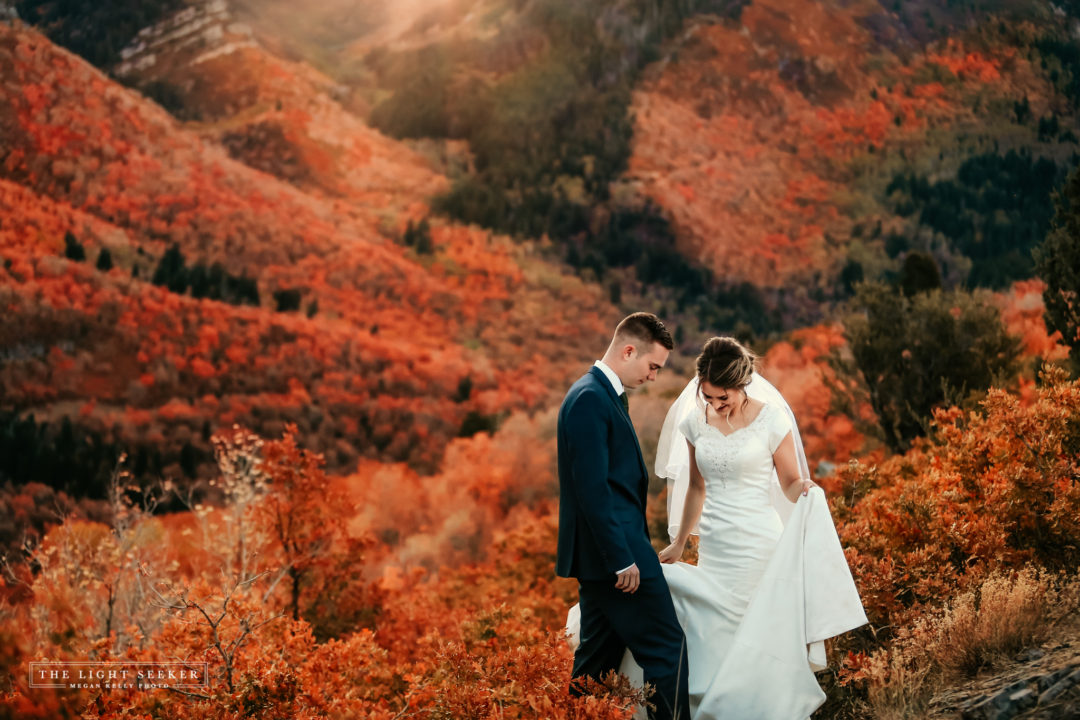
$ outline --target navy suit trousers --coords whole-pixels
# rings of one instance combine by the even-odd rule
[[[685,636],[676,616],[669,589],[664,577],[643,579],[636,593],[627,593],[615,588],[615,579],[600,581],[580,581],[579,596],[581,616],[580,643],[575,654],[573,678],[586,676],[598,679],[610,670],[618,670],[625,650],[629,648],[635,660],[643,669],[644,681],[655,686],[655,692],[649,701],[655,709],[648,714],[656,720],[690,720],[687,681],[688,666]]]

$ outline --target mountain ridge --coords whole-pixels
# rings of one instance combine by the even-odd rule
[[[312,194],[234,161],[225,150],[182,128],[173,118],[31,30],[0,28],[0,63],[5,79],[0,126],[11,141],[0,164],[6,206],[3,286],[28,302],[12,326],[32,329],[37,306],[72,312],[86,324],[105,301],[119,305],[116,328],[132,346],[124,360],[138,369],[123,374],[138,381],[94,400],[98,385],[80,385],[96,367],[107,367],[115,348],[95,347],[92,333],[79,336],[74,356],[6,365],[7,407],[59,420],[49,403],[81,399],[79,422],[118,438],[142,425],[132,438],[166,439],[172,458],[187,443],[210,453],[198,428],[243,421],[272,434],[287,420],[301,421],[313,449],[329,452],[332,467],[350,467],[360,452],[434,468],[447,439],[488,426],[510,410],[532,407],[553,392],[546,381],[573,370],[551,364],[550,357],[585,358],[580,347],[607,323],[612,310],[581,283],[550,284],[543,263],[521,248],[481,230],[437,222],[430,224],[430,248],[422,252],[401,243],[405,225],[427,214],[421,197],[404,195],[410,172],[396,176],[397,184],[337,198]],[[268,299],[251,309],[166,291],[146,281],[174,246],[187,263],[217,264],[256,279],[264,294],[297,292],[295,312],[276,310]],[[103,272],[62,256],[68,233],[92,259],[108,248],[115,265]],[[406,152],[403,161],[437,183],[439,177]],[[26,388],[56,386],[51,395],[15,394],[26,380]],[[537,312],[550,315],[550,331],[533,330]],[[130,404],[137,419],[118,422],[117,411]],[[534,335],[528,347],[519,342],[524,332]],[[314,406],[296,416],[297,402]],[[388,151],[394,144],[371,133]],[[37,282],[51,288],[39,299]],[[61,372],[72,380],[57,384]]]

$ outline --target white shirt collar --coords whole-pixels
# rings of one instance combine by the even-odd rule
[[[624,387],[621,381],[615,372],[606,364],[601,360],[595,361],[594,366],[600,369],[611,384],[617,395],[622,395],[624,391]]]

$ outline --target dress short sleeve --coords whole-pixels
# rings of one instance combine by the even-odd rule
[[[697,444],[698,428],[697,408],[686,416],[680,424],[678,429],[686,438],[695,448]]]
[[[786,436],[792,431],[792,425],[788,413],[783,409],[772,405],[768,405],[761,411],[769,414],[764,418],[768,431],[768,444],[770,453],[775,453],[777,449]]]

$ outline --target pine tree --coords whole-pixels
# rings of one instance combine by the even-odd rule
[[[918,252],[911,252],[905,258],[899,278],[899,285],[904,295],[910,297],[919,293],[941,288],[942,284],[939,270],[936,262],[929,254]]]
[[[828,359],[837,380],[830,383],[837,410],[856,418],[860,404],[867,401],[877,415],[879,426],[864,429],[877,434],[895,452],[905,452],[914,438],[925,434],[934,407],[973,402],[998,379],[1014,372],[1020,343],[1006,332],[997,309],[982,295],[961,291],[947,292],[937,289],[917,293],[909,297],[898,288],[880,283],[861,283],[848,308],[853,312],[844,320],[848,355],[838,350]]]
[[[1056,212],[1049,231],[1042,245],[1035,249],[1036,271],[1039,277],[1045,281],[1046,287],[1043,294],[1045,306],[1045,319],[1049,329],[1060,331],[1064,342],[1072,349],[1070,354],[1074,369],[1080,369],[1080,167],[1071,174],[1063,188],[1055,196]]]
[[[182,471],[187,478],[195,478],[197,474],[199,462],[199,453],[190,442],[185,442],[181,449],[179,461]]]
[[[276,305],[277,312],[290,312],[299,310],[301,303],[301,293],[299,289],[282,289],[274,292],[273,295]]]
[[[416,228],[414,236],[415,248],[417,253],[423,255],[432,253],[434,249],[428,220],[425,218],[420,222]]]
[[[473,388],[473,382],[470,376],[466,375],[461,378],[458,385],[457,391],[454,397],[454,401],[459,403],[468,401],[471,396]]]
[[[106,248],[102,248],[98,256],[96,263],[96,267],[99,271],[106,272],[112,269],[113,263],[110,251]]]
[[[80,262],[85,261],[86,257],[84,247],[70,231],[65,234],[65,256],[69,259]]]
[[[188,285],[184,257],[177,244],[173,244],[162,257],[153,275],[152,283],[159,286],[166,286],[171,292],[183,293]]]

